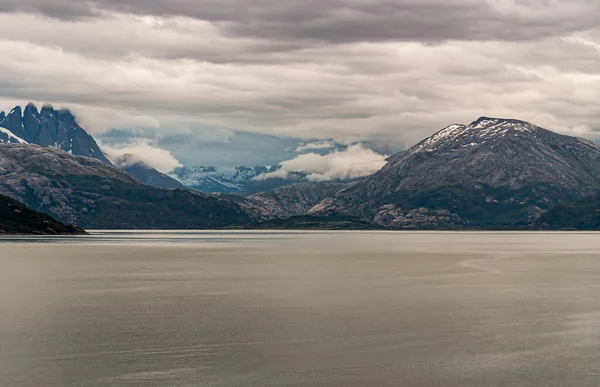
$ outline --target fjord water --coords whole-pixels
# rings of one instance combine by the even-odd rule
[[[600,370],[600,234],[526,233],[228,232],[98,233],[85,237],[69,238],[5,237],[0,242],[0,386],[18,387],[123,386],[474,386],[598,386]]]

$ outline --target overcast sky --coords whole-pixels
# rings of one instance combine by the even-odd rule
[[[363,140],[380,147],[401,149],[450,124],[470,122],[483,115],[520,118],[548,128],[592,138],[600,125],[600,2],[596,0],[148,0],[0,0],[0,101],[5,109],[31,101],[70,107],[84,126],[96,135],[114,128],[137,130],[138,135],[184,135],[208,143],[227,143],[240,131],[304,139],[334,139],[344,143]]]

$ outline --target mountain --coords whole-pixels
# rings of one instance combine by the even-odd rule
[[[600,146],[588,140],[558,134],[523,121],[483,117],[468,125],[451,125],[408,150],[391,157],[387,165],[380,171],[326,199],[308,212],[315,215],[334,214],[353,215],[386,227],[447,229],[462,228],[511,228],[523,226],[534,220],[545,210],[559,203],[579,200],[600,191]]]
[[[535,229],[558,230],[581,230],[596,231],[600,230],[600,196],[595,195],[573,203],[562,203],[552,208],[540,216],[533,225]]]
[[[19,105],[6,114],[0,112],[0,127],[10,131],[13,136],[31,144],[35,144],[45,147],[54,147],[75,155],[94,158],[109,164],[110,162],[100,149],[96,142],[77,122],[74,115],[67,109],[57,110],[47,104],[39,112],[37,107],[30,103],[23,110]]]
[[[246,224],[256,220],[237,203],[186,190],[162,190],[147,186],[120,169],[96,159],[76,156],[52,147],[45,148],[29,144],[0,144],[0,194],[9,196],[24,203],[29,207],[45,213],[65,223],[77,224],[88,229],[207,229]]]
[[[303,182],[282,187],[269,191],[253,195],[247,198],[246,201],[263,210],[263,216],[270,219],[305,215],[309,210],[323,200],[336,194],[348,185],[343,183],[321,182]]]
[[[66,225],[56,221],[47,215],[30,209],[24,205],[8,197],[0,195],[0,234],[22,234],[45,235],[66,235],[70,234],[77,235],[82,235],[87,233],[82,229],[72,225]]]
[[[264,182],[255,180],[257,176],[277,170],[278,167],[264,166],[239,166],[229,169],[218,169],[214,167],[197,166],[190,168],[183,167],[175,169],[174,174],[180,182],[189,188],[211,193],[230,193],[239,194],[244,191],[255,185],[264,186],[264,190],[273,189],[282,185],[274,184],[268,180]],[[301,180],[288,179],[284,185],[293,183]],[[254,191],[253,193],[260,191]]]
[[[115,165],[128,173],[145,184],[149,186],[161,189],[185,189],[185,187],[179,182],[171,177],[160,172],[131,155],[127,154],[114,161]]]

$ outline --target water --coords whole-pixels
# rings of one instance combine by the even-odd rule
[[[235,232],[189,233],[98,233],[84,238],[5,238],[0,240],[0,386],[18,387],[123,386],[410,386],[482,387],[487,386],[597,386],[600,375],[600,234],[547,233],[297,233]]]

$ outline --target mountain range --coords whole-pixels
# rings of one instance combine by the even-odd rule
[[[188,188],[208,193],[221,193],[248,196],[306,180],[306,176],[301,173],[292,173],[287,179],[275,178],[264,180],[255,179],[261,175],[276,171],[280,166],[239,166],[231,168],[223,168],[199,166],[177,168],[169,175],[160,172],[151,166],[127,153],[113,161],[116,166],[123,169],[146,185],[162,189],[179,189]],[[91,135],[79,125],[74,115],[67,109],[56,110],[51,105],[45,105],[39,110],[32,102],[24,108],[17,106],[7,114],[0,112],[0,142],[13,143],[27,143],[60,149],[73,155],[94,158],[106,163],[112,164]]]
[[[184,167],[178,168],[173,171],[173,175],[188,188],[194,189],[210,193],[218,193],[235,194],[241,196],[248,196],[258,192],[262,192],[305,180],[305,176],[300,173],[293,173],[286,179],[276,178],[264,180],[257,179],[259,176],[276,171],[280,166],[238,166],[231,168],[219,168],[212,166],[196,166],[190,168]]]
[[[468,229],[600,229],[600,146],[588,140],[559,134],[523,121],[483,117],[468,125],[456,124],[445,128],[411,148],[390,157],[386,166],[373,175],[350,182],[307,182],[302,173],[293,174],[287,179],[259,179],[262,174],[276,171],[278,167],[238,167],[223,171],[213,167],[179,168],[172,176],[161,173],[129,154],[110,162],[93,138],[78,123],[69,110],[57,110],[45,105],[40,111],[31,103],[25,109],[15,108],[7,115],[0,112],[0,193],[55,218],[59,222],[93,228],[199,229],[240,227],[307,228]],[[202,193],[200,189],[218,194]]]

